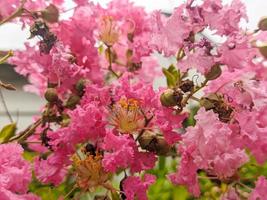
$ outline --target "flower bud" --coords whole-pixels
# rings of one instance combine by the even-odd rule
[[[262,46],[257,48],[259,49],[259,50],[261,54],[264,58],[267,58],[267,46]]]
[[[221,74],[222,72],[220,66],[220,64],[216,63],[216,64],[212,66],[209,72],[205,74],[205,76],[207,80],[214,80],[218,78]]]
[[[182,99],[182,94],[181,94],[178,92],[176,92],[172,89],[168,89],[166,90],[161,94],[160,99],[162,105],[166,107],[171,107],[177,105]]]
[[[46,21],[50,23],[54,23],[58,22],[59,16],[59,12],[56,6],[52,4],[51,4],[43,10],[41,12],[41,17]]]
[[[267,31],[267,17],[263,17],[259,22],[258,24],[258,28],[262,31]]]
[[[55,102],[59,99],[58,98],[57,92],[55,88],[48,88],[45,93],[44,95],[46,100],[51,103]]]
[[[74,95],[74,94],[70,96],[67,101],[65,105],[65,107],[70,109],[74,109],[76,106],[80,101],[80,97],[78,95]]]
[[[82,94],[84,91],[86,84],[86,80],[85,79],[81,79],[76,83],[75,88],[78,92],[80,94]]]

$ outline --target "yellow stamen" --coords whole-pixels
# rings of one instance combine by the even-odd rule
[[[137,131],[142,129],[144,127],[144,123],[145,123],[144,117],[140,109],[139,103],[136,99],[131,99],[121,98],[113,107],[111,111],[112,112],[111,123],[113,125],[117,128],[119,132],[124,133],[128,133],[132,134]]]

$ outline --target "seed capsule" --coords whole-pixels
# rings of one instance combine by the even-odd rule
[[[80,97],[77,95],[71,95],[68,99],[65,105],[65,107],[70,109],[74,109],[76,106],[80,101]]]
[[[185,80],[184,82],[183,80],[179,88],[185,93],[188,92],[192,91],[193,87],[194,89],[194,85],[193,81],[189,80]]]
[[[171,107],[175,106],[180,103],[183,97],[181,93],[179,91],[175,91],[171,89],[168,89],[166,90],[161,94],[160,99],[162,105],[166,107]]]
[[[59,99],[58,98],[57,92],[55,88],[48,88],[45,93],[45,95],[44,95],[46,100],[51,103],[55,102]]]
[[[166,141],[163,136],[159,135],[156,134],[150,131],[145,131],[144,133],[138,140],[142,149],[148,150],[148,151],[156,153],[158,155],[168,155],[171,151],[171,147]]]

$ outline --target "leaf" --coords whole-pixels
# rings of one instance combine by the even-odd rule
[[[168,87],[172,88],[176,86],[178,82],[179,84],[180,80],[180,72],[176,69],[174,65],[170,65],[168,69],[164,68],[162,69],[163,73],[165,76],[167,80],[167,83]]]
[[[115,192],[111,192],[111,196],[112,200],[120,200],[120,198],[119,194]]]
[[[1,131],[0,132],[0,143],[3,143],[8,142],[9,139],[15,135],[15,132],[17,128],[16,125],[16,123],[13,123],[9,124],[3,127]]]

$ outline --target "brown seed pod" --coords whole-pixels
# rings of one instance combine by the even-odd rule
[[[165,155],[165,156],[169,154],[171,150],[172,147],[167,143],[163,136],[155,134],[154,132],[150,131],[145,131],[142,136],[138,139],[140,145],[142,149],[148,150],[148,151],[156,153],[158,155]]]
[[[193,87],[194,89],[194,85],[193,81],[189,80],[186,80],[182,81],[179,87],[184,93],[192,91]]]

